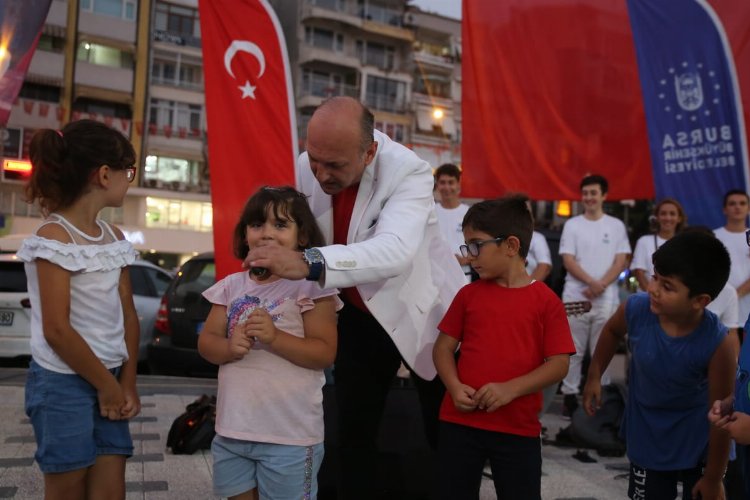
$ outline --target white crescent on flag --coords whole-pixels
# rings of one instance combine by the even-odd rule
[[[262,76],[265,70],[265,57],[261,49],[255,44],[249,41],[243,40],[233,40],[225,52],[224,57],[224,65],[227,72],[232,78],[236,78],[231,67],[231,63],[233,58],[237,52],[246,52],[254,56],[258,60],[260,67],[258,75],[258,79]]]

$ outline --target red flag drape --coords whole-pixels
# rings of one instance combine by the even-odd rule
[[[297,154],[293,99],[286,46],[279,22],[267,0],[199,0],[199,9],[202,38],[208,130],[208,153],[213,211],[213,229],[217,279],[240,269],[240,261],[232,257],[232,232],[247,198],[262,185],[294,185],[294,165]]]
[[[601,173],[610,179],[610,199],[651,198],[654,194],[645,120],[632,36],[625,2],[618,0],[551,2],[535,0],[507,0],[503,2],[464,2],[463,18],[462,157],[464,168],[461,193],[467,197],[490,198],[512,191],[523,191],[535,199],[578,199],[580,179],[587,173]]]

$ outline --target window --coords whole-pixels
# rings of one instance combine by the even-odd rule
[[[376,129],[382,131],[387,135],[393,140],[397,142],[403,143],[405,139],[405,129],[404,125],[400,124],[393,124],[395,123],[377,121],[374,125]]]
[[[81,0],[80,5],[81,10],[114,17],[130,20],[135,20],[136,14],[136,4],[137,0]]]
[[[395,51],[394,47],[373,42],[358,40],[356,46],[357,57],[361,60],[362,64],[375,66],[381,69],[390,70],[395,67]]]
[[[90,98],[78,97],[74,102],[72,107],[73,111],[77,111],[85,113],[92,113],[103,116],[109,116],[117,118],[132,119],[132,112],[130,106],[125,104],[99,100]]]
[[[155,8],[154,25],[154,29],[163,31],[182,36],[200,38],[199,14],[197,9],[170,4],[161,2],[157,2]]]
[[[204,189],[196,189],[208,186],[208,177],[203,171],[203,166],[202,162],[191,160],[161,156],[148,155],[142,173],[143,184],[147,187],[163,188],[164,187],[173,187],[177,189],[186,189],[194,191],[201,191]]]
[[[366,104],[374,109],[391,112],[403,112],[406,104],[406,86],[405,82],[369,75],[367,76]]]
[[[147,197],[146,202],[147,206],[146,213],[146,227],[153,228],[173,228],[208,232],[212,231],[212,208],[210,203],[181,200],[172,200],[163,198]]]
[[[360,16],[365,19],[381,23],[388,24],[395,26],[402,26],[402,12],[383,4],[379,4],[371,0],[367,2],[364,0],[359,0],[359,8]]]
[[[199,59],[181,54],[162,51],[155,51],[153,60],[151,77],[153,82],[157,84],[171,85],[196,90],[202,90],[202,63]]]
[[[92,64],[127,69],[133,69],[134,64],[133,54],[110,46],[95,43],[85,42],[81,42],[78,47],[77,56],[77,60],[87,62]]]
[[[40,38],[36,49],[50,52],[59,53],[63,52],[65,43],[65,40],[62,38],[46,34],[42,34]]]
[[[61,90],[59,87],[28,82],[24,82],[19,93],[19,97],[33,100],[58,103],[60,100],[60,94]]]
[[[343,35],[332,31],[314,27],[307,26],[305,29],[305,40],[306,44],[323,49],[339,52],[343,52]]]
[[[451,80],[449,76],[431,75],[420,74],[415,75],[414,84],[414,92],[428,95],[432,97],[451,98]]]
[[[200,129],[201,124],[202,106],[174,101],[170,101],[158,99],[152,99],[151,102],[149,123],[153,124],[160,128],[166,125],[171,127],[175,131],[182,129],[188,132]]]

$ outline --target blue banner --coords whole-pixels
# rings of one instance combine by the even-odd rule
[[[733,56],[721,21],[706,0],[627,0],[628,8],[635,46],[646,117],[657,200],[666,197],[672,197],[683,203],[690,225],[702,224],[713,228],[725,225],[722,209],[722,196],[730,189],[747,190],[747,148],[740,96]]]

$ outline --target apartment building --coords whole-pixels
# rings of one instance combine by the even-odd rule
[[[195,253],[213,249],[201,39],[197,0],[53,0],[39,44],[6,128],[2,130],[2,161],[27,161],[29,140],[37,128],[61,128],[67,121],[84,118],[99,120],[125,133],[134,145],[140,159],[138,174],[122,208],[105,210],[100,216],[124,229],[136,248],[150,259],[170,269]],[[301,151],[304,147],[306,126],[315,107],[330,96],[347,95],[363,100],[374,112],[377,128],[413,149],[434,167],[447,161],[460,162],[460,22],[410,7],[406,0],[271,0],[284,30],[291,64]],[[13,250],[40,222],[39,210],[22,200],[23,176],[5,167],[0,178],[0,251]]]

